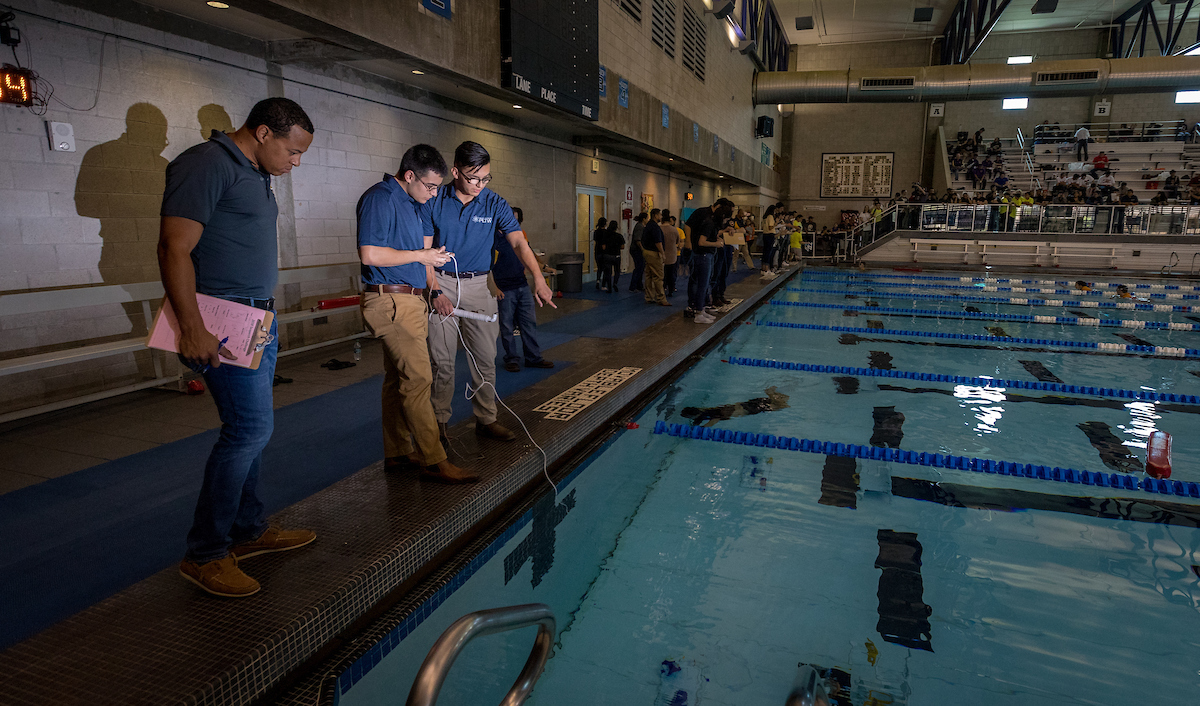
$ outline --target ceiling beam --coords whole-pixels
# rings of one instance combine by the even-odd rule
[[[942,50],[942,64],[962,64],[968,62],[994,28],[1000,17],[1012,0],[960,0],[952,12],[943,31]]]

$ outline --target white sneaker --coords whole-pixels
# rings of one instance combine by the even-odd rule
[[[703,324],[709,324],[714,323],[716,319],[712,316],[706,313],[700,312],[702,313],[697,313],[693,319],[696,323]]]

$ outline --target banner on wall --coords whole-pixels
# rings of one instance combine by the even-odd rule
[[[654,207],[654,195],[643,193],[641,196],[641,211],[648,214]]]
[[[823,153],[821,173],[821,198],[876,197],[885,198],[891,196],[894,153]]]

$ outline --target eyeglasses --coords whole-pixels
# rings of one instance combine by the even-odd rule
[[[481,177],[463,176],[467,183],[473,186],[487,186],[493,178],[489,175],[487,176]]]
[[[431,193],[436,193],[436,192],[440,185],[440,183],[428,183],[421,181],[420,184],[425,187],[426,190]]]

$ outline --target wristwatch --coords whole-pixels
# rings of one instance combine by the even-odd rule
[[[430,289],[429,292],[429,298],[431,301],[437,298],[442,294],[442,290],[438,289]]]

